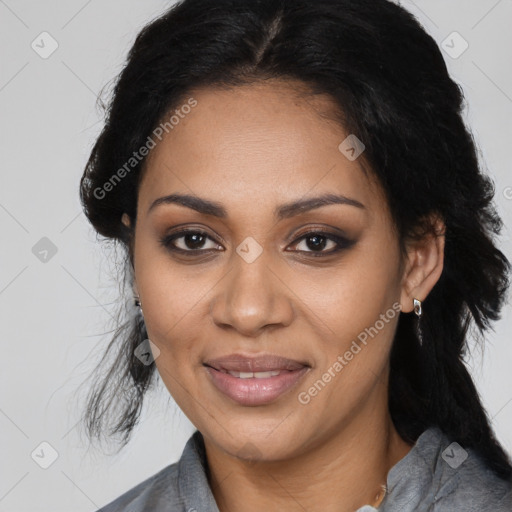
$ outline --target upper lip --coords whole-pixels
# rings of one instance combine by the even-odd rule
[[[307,363],[302,363],[298,361],[271,354],[267,354],[254,356],[246,356],[234,353],[226,356],[205,361],[204,365],[209,366],[220,371],[255,372],[261,372],[281,370],[297,370],[309,366]]]

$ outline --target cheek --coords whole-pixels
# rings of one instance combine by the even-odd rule
[[[201,326],[197,321],[197,315],[205,314],[205,301],[201,300],[212,286],[211,280],[197,279],[197,271],[191,266],[184,265],[179,267],[160,249],[149,249],[154,242],[149,241],[144,248],[136,248],[135,263],[135,271],[138,289],[141,296],[144,316],[149,338],[156,343],[161,350],[173,356],[172,360],[176,360],[176,356],[183,357],[198,343],[192,343],[193,339],[200,333]],[[144,242],[141,236],[139,247],[144,247]]]
[[[308,298],[300,314],[308,319],[309,326],[316,325],[313,329],[316,346],[311,350],[316,359],[316,368],[307,383],[298,390],[300,404],[308,403],[315,415],[323,415],[326,409],[337,412],[326,420],[325,426],[334,426],[338,418],[348,415],[360,406],[378,383],[386,381],[384,371],[388,363],[390,351],[400,312],[395,280],[390,278],[391,268],[377,266],[368,258],[346,266],[321,283],[317,280],[314,288],[305,284],[298,294]]]

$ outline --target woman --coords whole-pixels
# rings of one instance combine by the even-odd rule
[[[179,460],[114,500],[102,511],[252,511],[259,510],[394,511],[512,511],[512,469],[510,460],[496,439],[462,358],[473,321],[481,335],[497,318],[506,296],[510,263],[493,242],[502,225],[492,203],[494,185],[479,169],[474,143],[462,120],[462,90],[449,77],[438,46],[407,11],[389,1],[312,0],[185,0],[141,30],[116,85],[105,126],[94,147],[80,185],[85,213],[98,233],[119,243],[126,253],[125,277],[133,289],[137,311],[118,330],[108,349],[116,351],[116,361],[91,390],[86,426],[91,436],[122,434],[125,444],[137,421],[145,392],[158,375],[196,429]]]

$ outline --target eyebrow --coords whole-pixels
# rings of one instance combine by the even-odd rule
[[[366,208],[361,202],[343,195],[327,194],[315,197],[302,199],[282,204],[274,209],[274,216],[279,220],[289,218],[294,216],[314,209],[333,204],[350,205],[362,209]],[[186,194],[171,194],[157,199],[151,204],[148,210],[148,214],[155,208],[164,204],[178,204],[196,211],[203,214],[214,216],[220,218],[227,218],[228,215],[226,210],[220,203],[195,196]]]

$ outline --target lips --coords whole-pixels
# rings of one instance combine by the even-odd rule
[[[268,404],[276,400],[296,385],[310,369],[310,364],[274,355],[262,355],[254,357],[243,356],[239,354],[234,354],[221,358],[209,360],[204,363],[211,382],[217,390],[240,405],[247,406],[259,406]]]

